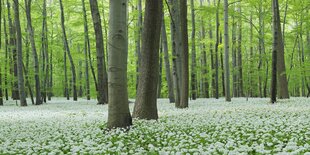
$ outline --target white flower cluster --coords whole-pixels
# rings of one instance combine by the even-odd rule
[[[81,100],[77,102],[67,101],[60,98],[41,106],[15,107],[12,100],[0,109],[0,154],[118,154],[158,154],[162,155],[171,154],[228,154],[310,154],[310,99],[304,98],[292,98],[273,105],[268,103],[269,99],[258,99],[250,98],[248,102],[243,98],[237,98],[230,103],[224,102],[224,99],[199,99],[195,101],[190,101],[190,109],[177,109],[165,99],[159,99],[158,107],[160,120],[156,121],[134,120],[134,124],[128,132],[118,129],[108,132],[104,130],[107,118],[107,105],[96,105],[94,101]],[[134,105],[130,105],[131,111]]]

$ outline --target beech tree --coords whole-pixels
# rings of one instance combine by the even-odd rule
[[[128,101],[127,80],[127,68],[128,46],[127,18],[127,0],[110,0],[110,5],[109,22],[108,55],[108,90],[109,101],[108,108],[108,118],[107,127],[111,129],[119,127],[124,128],[128,127],[132,125],[132,120],[131,115],[129,109]]]
[[[147,0],[145,4],[145,13],[142,34],[141,62],[139,68],[140,75],[139,78],[138,90],[135,104],[134,108],[133,117],[144,119],[158,119],[157,106],[157,88],[159,65],[159,44],[161,28],[162,16],[162,8],[163,6],[162,1]]]

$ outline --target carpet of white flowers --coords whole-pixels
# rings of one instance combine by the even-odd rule
[[[227,103],[222,99],[199,99],[195,101],[190,101],[189,109],[177,109],[165,99],[158,99],[159,121],[152,121],[134,120],[132,128],[128,131],[116,130],[108,132],[104,130],[107,118],[107,105],[96,105],[96,101],[79,100],[78,102],[68,101],[60,98],[40,106],[17,107],[13,101],[6,102],[4,107],[0,107],[0,154],[198,154],[306,154],[310,155],[310,98],[292,98],[288,100],[283,100],[274,105],[269,104],[269,99],[255,99],[251,98],[247,101],[243,98],[233,99],[231,103]],[[130,104],[131,112],[134,104]]]

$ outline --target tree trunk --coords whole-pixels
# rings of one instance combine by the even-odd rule
[[[180,52],[180,31],[179,24],[180,26],[179,8],[179,4],[178,0],[170,0],[171,8],[171,36],[172,48],[172,52],[173,58],[172,56],[173,66],[173,78],[175,93],[175,105],[176,107],[180,105],[181,87],[180,80],[181,82],[181,70],[180,59],[181,59],[179,54]]]
[[[238,80],[237,67],[237,37],[236,39],[237,22],[235,20],[235,15],[233,15],[232,20],[232,48],[231,46],[232,50],[232,82],[233,80],[232,85],[232,91],[233,97],[238,97],[238,85],[237,78]],[[235,10],[235,5],[234,8]]]
[[[109,19],[110,19],[109,26],[109,36],[108,55],[109,59],[108,64],[108,85],[109,89],[108,96],[109,94],[108,115],[108,120],[107,127],[111,129],[118,127],[124,128],[132,125],[132,119],[130,114],[128,102],[127,81],[127,68],[128,46],[127,19],[127,0],[110,0],[109,3],[110,10]]]
[[[0,66],[0,106],[4,105],[3,104],[3,99],[2,84],[2,71]],[[0,0],[0,34],[2,31],[2,0]],[[2,49],[2,35],[0,35],[0,52]]]
[[[145,6],[145,14],[142,35],[141,63],[139,67],[140,71],[140,75],[138,87],[137,97],[134,109],[133,117],[143,119],[158,119],[157,106],[157,95],[156,91],[157,89],[158,75],[159,45],[161,26],[163,9],[162,11],[163,4],[162,6],[162,1],[157,1],[147,0]]]
[[[225,78],[225,100],[229,102],[231,101],[230,92],[230,78],[229,61],[229,40],[228,23],[228,0],[224,0],[224,40],[225,58],[224,62]]]
[[[192,28],[191,40],[192,42],[192,48],[191,55],[192,53],[191,60],[191,92],[191,98],[194,100],[196,100],[197,96],[197,91],[196,84],[197,86],[196,75],[196,55],[195,32],[195,15],[194,0],[191,0],[191,12]]]
[[[32,49],[34,64],[34,77],[35,83],[36,99],[35,104],[38,105],[42,104],[41,96],[40,81],[39,74],[40,76],[39,69],[39,63],[36,48],[35,44],[33,28],[32,29],[31,12],[31,0],[25,0],[26,15],[27,19],[27,24],[28,34],[29,36]]]
[[[136,79],[136,93],[137,93],[139,77],[139,65],[141,61],[141,40],[142,24],[142,20],[143,22],[142,15],[142,0],[138,0],[137,3],[138,16],[137,25],[138,28],[137,29],[136,36],[137,34],[136,45],[136,55],[137,59],[136,64],[136,74],[137,72]]]
[[[68,44],[66,32],[64,22],[65,22],[64,15],[62,0],[59,0],[61,13],[61,24],[63,36],[64,47],[66,52],[68,55],[69,60],[71,65],[72,77],[73,93],[73,100],[76,101],[77,101],[77,96],[76,79],[76,73],[74,64],[73,59],[71,55],[70,49]]]
[[[188,60],[189,62],[188,46],[188,35],[187,16],[187,0],[180,0],[180,20],[181,26],[180,24],[181,29],[182,45],[182,52],[183,52],[181,57],[182,59],[182,68],[181,89],[181,94],[180,107],[178,108],[187,108],[188,106],[189,88],[189,65]]]
[[[3,13],[3,26],[4,24],[3,29],[4,29],[5,51],[5,60],[4,75],[4,85],[5,87],[4,89],[5,93],[5,97],[7,101],[8,99],[8,62],[9,58],[8,49],[9,44],[7,30],[6,30],[7,28],[5,15]],[[5,4],[4,6],[4,0],[1,3],[4,9]]]
[[[98,93],[97,91],[98,104],[103,104],[108,103],[108,82],[107,84],[108,79],[106,69],[105,60],[104,49],[103,36],[101,22],[100,16],[98,8],[97,0],[90,0],[90,4],[92,17],[93,21],[94,28],[96,39],[96,44],[97,62],[97,66],[98,72],[97,70],[98,82]]]
[[[16,100],[20,99],[19,94],[18,85],[18,81],[17,64],[17,59],[16,42],[16,33],[15,22],[14,25],[11,16],[11,6],[9,0],[7,0],[7,11],[8,15],[9,29],[10,36],[9,47],[9,51],[11,51],[12,58],[10,63],[14,65],[11,65],[11,70],[13,71],[12,86],[12,99],[14,100]]]
[[[86,94],[87,100],[90,100],[90,89],[89,72],[89,61],[91,61],[88,55],[89,54],[88,51],[90,51],[89,42],[88,25],[86,10],[85,4],[85,0],[82,0],[83,13],[84,25],[84,45],[85,67],[85,80]],[[95,83],[96,90],[97,92],[97,83],[96,78],[94,73],[93,71],[93,75]],[[92,65],[90,63],[90,65],[92,69]]]
[[[17,61],[18,79],[18,85],[20,100],[20,105],[23,106],[27,106],[26,96],[25,91],[24,79],[23,68],[23,62],[22,57],[23,59],[22,52],[22,38],[20,22],[19,15],[19,5],[18,0],[14,0],[14,11],[15,17],[14,15],[15,20],[16,34],[16,41],[17,57]]]
[[[162,82],[162,67],[163,57],[162,59],[163,55],[162,57],[163,53],[163,44],[161,39],[160,41],[160,47],[159,52],[160,50],[159,59],[159,70],[158,79],[157,94],[157,98],[161,98],[161,94]]]
[[[168,95],[170,103],[174,103],[175,102],[174,93],[174,87],[171,75],[170,64],[169,60],[168,45],[166,30],[165,22],[163,17],[161,32],[161,35],[163,46],[164,59],[165,65],[166,77],[168,88]]]
[[[274,6],[273,10],[277,12],[274,13],[274,18],[277,18],[276,23],[274,23],[277,28],[276,29],[277,33],[276,31],[278,41],[277,42],[277,70],[278,89],[279,90],[278,93],[280,99],[284,99],[289,98],[288,87],[287,79],[286,74],[285,64],[284,51],[284,47],[281,30],[280,17],[279,11],[278,0],[274,0]]]
[[[202,89],[203,94],[202,97],[208,98],[210,97],[209,93],[209,89],[208,76],[207,57],[206,52],[206,46],[204,42],[205,38],[205,26],[203,18],[201,18],[201,31],[200,29],[201,37],[201,42],[202,40],[201,47],[201,53],[202,71],[202,83],[203,81],[202,87],[203,91]],[[203,0],[200,1],[200,6],[202,6],[203,2]]]
[[[47,18],[46,7],[46,0],[43,0],[43,5],[42,14],[43,18],[42,25],[42,34],[41,38],[42,42],[42,50],[44,57],[44,70],[45,68],[43,75],[44,73],[43,86],[43,92],[42,94],[43,100],[46,104],[46,100],[47,94],[50,88],[49,87],[49,69],[50,69],[49,65],[50,65],[48,53],[48,34],[47,23],[46,16]]]
[[[214,78],[214,86],[213,90],[214,92],[214,96],[217,100],[219,97],[219,82],[218,67],[219,69],[218,56],[219,51],[218,49],[220,37],[219,32],[219,25],[220,27],[219,18],[219,10],[220,0],[218,0],[216,15],[216,35],[215,52],[215,57],[213,57],[215,62],[214,63],[213,68],[215,68],[215,73],[213,73],[213,77],[211,78]],[[215,1],[214,2],[215,4]]]
[[[277,75],[278,77],[277,71],[278,67],[277,63],[278,59],[277,59],[280,48],[279,50],[279,42],[282,38],[278,38],[279,36],[278,32],[279,33],[281,33],[281,30],[278,29],[278,24],[280,24],[280,22],[278,16],[278,0],[273,0],[272,4],[273,22],[273,44],[272,61],[272,71],[271,88],[271,103],[275,103],[276,102],[277,90]]]
[[[239,16],[238,25],[238,59],[237,63],[238,69],[238,97],[242,97],[244,96],[243,87],[243,76],[242,59],[242,22],[241,17],[240,18]],[[240,15],[241,16],[241,6],[239,6],[238,11]]]

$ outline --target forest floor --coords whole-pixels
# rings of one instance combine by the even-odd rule
[[[249,102],[244,98],[234,98],[231,103],[226,103],[223,98],[218,100],[212,99],[199,99],[195,101],[190,101],[189,109],[175,109],[174,104],[170,104],[167,99],[159,99],[158,108],[160,120],[156,121],[133,120],[134,126],[127,132],[119,130],[103,132],[107,118],[107,105],[97,105],[95,100],[88,101],[80,99],[78,102],[68,101],[62,98],[57,98],[45,105],[22,107],[16,106],[14,101],[5,102],[5,106],[0,107],[0,154],[82,154],[182,154],[186,153],[193,154],[304,154],[310,154],[310,98],[292,98],[288,100],[282,100],[273,105],[269,103],[269,99],[249,98]],[[134,104],[130,104],[131,112]]]

